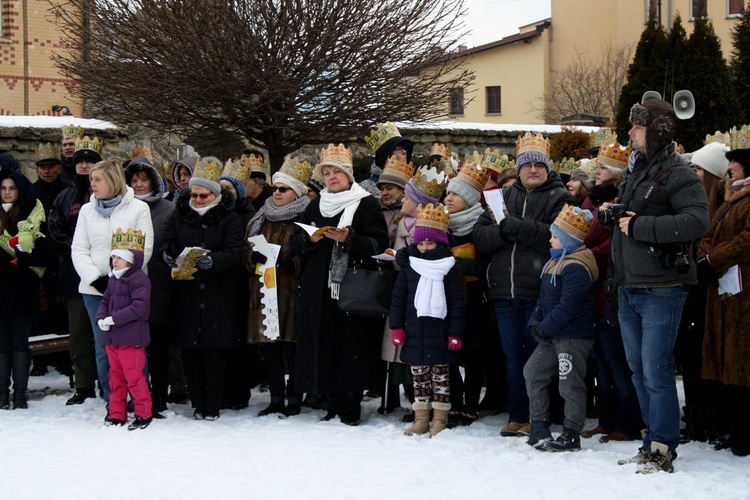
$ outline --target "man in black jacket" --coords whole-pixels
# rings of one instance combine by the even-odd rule
[[[517,168],[518,178],[514,184],[502,191],[508,215],[497,224],[497,215],[486,210],[475,225],[472,234],[477,251],[492,255],[487,272],[490,299],[494,301],[495,314],[506,362],[509,402],[508,406],[509,422],[501,431],[502,436],[526,436],[530,435],[529,404],[523,372],[523,367],[538,343],[528,331],[527,324],[536,304],[541,285],[540,275],[544,264],[550,257],[550,225],[566,203],[573,204],[573,197],[565,188],[556,172],[551,171],[548,158],[549,142],[540,134],[533,136],[529,133],[517,140]]]
[[[690,285],[697,283],[695,265],[692,261],[692,242],[707,232],[709,221],[706,194],[700,179],[676,151],[672,141],[675,130],[676,117],[672,105],[662,100],[654,99],[632,106],[630,117],[632,127],[629,133],[632,153],[624,179],[619,188],[620,218],[613,210],[611,254],[618,289],[619,319],[627,360],[633,372],[633,380],[641,407],[642,417],[647,427],[642,446],[634,458],[620,463],[636,462],[644,466],[638,472],[674,471],[672,464],[680,436],[680,411],[674,376],[674,361],[673,352],[682,311]]]

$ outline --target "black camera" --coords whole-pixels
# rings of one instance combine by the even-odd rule
[[[626,216],[627,208],[625,204],[610,204],[609,208],[605,209],[600,209],[598,212],[598,219],[599,223],[607,225],[611,224],[615,224],[619,222],[620,218]]]
[[[679,274],[687,274],[690,269],[691,260],[690,253],[690,246],[685,244],[677,244],[673,245],[665,245],[657,247],[649,247],[650,253],[659,257],[662,267],[667,268],[674,267]]]

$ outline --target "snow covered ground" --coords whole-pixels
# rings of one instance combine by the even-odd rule
[[[378,400],[366,402],[360,427],[347,427],[336,420],[320,423],[323,411],[304,409],[301,415],[287,419],[255,416],[269,401],[268,393],[253,392],[250,408],[242,411],[224,411],[216,422],[194,421],[189,405],[172,405],[165,420],[155,421],[146,430],[132,431],[102,425],[105,412],[103,400],[89,400],[81,406],[65,407],[69,392],[66,378],[53,371],[42,377],[32,377],[29,410],[0,411],[0,470],[4,498],[108,499],[131,498],[243,498],[416,499],[553,498],[557,499],[622,498],[750,499],[750,457],[737,458],[728,451],[715,452],[708,444],[692,443],[680,447],[675,474],[636,475],[636,465],[617,466],[617,460],[635,454],[637,443],[599,443],[596,439],[583,440],[583,452],[554,454],[537,451],[525,444],[525,438],[501,438],[498,429],[507,422],[507,414],[484,418],[470,427],[447,430],[435,438],[403,436],[402,410],[386,417],[376,414]]]

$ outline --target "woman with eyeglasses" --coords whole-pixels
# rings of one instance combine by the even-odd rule
[[[240,305],[237,295],[237,268],[240,264],[243,234],[238,215],[233,211],[234,197],[219,184],[223,164],[216,158],[209,156],[199,161],[189,182],[189,188],[176,199],[176,207],[166,226],[163,246],[160,250],[161,258],[172,268],[178,267],[174,259],[186,248],[199,247],[210,252],[195,260],[196,270],[191,279],[172,281],[171,331],[170,346],[181,348],[188,382],[188,392],[194,408],[194,418],[198,420],[215,420],[219,418],[223,396],[224,376],[227,351],[240,345],[239,310]]]
[[[268,198],[247,227],[247,238],[263,234],[268,243],[281,246],[275,268],[278,311],[278,336],[268,331],[265,322],[262,285],[262,277],[256,273],[257,266],[267,264],[268,256],[255,250],[246,242],[244,257],[245,268],[250,274],[250,292],[247,342],[260,346],[260,352],[269,386],[271,398],[270,405],[257,414],[263,416],[278,413],[288,416],[300,414],[302,395],[295,388],[295,374],[296,326],[295,305],[299,279],[302,269],[302,259],[292,255],[289,239],[298,228],[296,224],[310,203],[307,186],[312,172],[312,166],[306,161],[295,158],[287,158],[279,171],[272,176],[272,197]],[[288,386],[285,383],[285,365],[289,374]],[[285,397],[288,401],[285,407]]]

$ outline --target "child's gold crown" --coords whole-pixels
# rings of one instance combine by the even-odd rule
[[[613,143],[603,143],[599,151],[596,161],[597,163],[602,165],[620,169],[626,169],[631,152],[631,148],[628,146],[622,146],[616,141]]]
[[[89,150],[95,152],[101,156],[103,148],[103,144],[97,137],[89,138],[89,136],[85,136],[77,139],[75,143],[75,151],[84,150]]]
[[[228,159],[223,168],[221,175],[222,177],[226,176],[237,180],[243,184],[247,183],[250,177],[250,170],[249,165],[243,163],[238,159]]]
[[[446,159],[450,159],[452,152],[450,146],[445,144],[440,143],[436,143],[432,145],[430,156],[439,155]]]
[[[193,176],[219,182],[223,171],[223,166],[219,160],[213,157],[205,157],[198,161],[193,173]]]
[[[368,146],[372,151],[374,153],[387,141],[395,137],[402,137],[397,127],[392,122],[388,122],[384,124],[379,124],[376,129],[372,130],[370,135],[364,138]]]
[[[444,193],[448,182],[448,178],[445,172],[429,167],[423,167],[418,169],[412,180],[415,187],[420,191],[426,195],[436,199],[440,199]]]
[[[431,203],[424,206],[420,204],[417,208],[417,214],[415,227],[427,227],[447,232],[450,215],[448,210],[441,204],[434,205]]]
[[[547,159],[549,155],[550,142],[540,133],[532,135],[531,131],[526,133],[524,136],[518,136],[516,143],[516,158],[523,153],[532,152],[542,153]]]
[[[730,146],[732,150],[737,149],[746,148],[750,147],[750,129],[748,129],[748,125],[742,125],[740,129],[733,127],[730,131]]]
[[[477,191],[482,192],[490,175],[490,169],[482,166],[483,156],[475,150],[472,155],[465,158],[463,166],[460,169],[456,178],[461,180]]]
[[[62,127],[62,135],[63,139],[70,138],[74,138],[78,139],[83,137],[84,133],[84,128],[82,127],[71,124],[72,125],[67,125]]]
[[[121,228],[118,228],[112,236],[111,245],[111,250],[121,249],[122,250],[137,250],[143,252],[145,247],[145,238],[144,233],[140,230],[134,232],[132,228],[128,228],[127,232],[123,232]]]
[[[585,239],[593,223],[593,218],[590,213],[572,205],[566,204],[557,216],[553,224],[561,230],[582,241]]]
[[[484,152],[482,160],[482,166],[495,171],[498,173],[507,168],[514,168],[515,164],[515,160],[509,160],[507,155],[500,155],[499,149],[491,150],[488,147]]]

